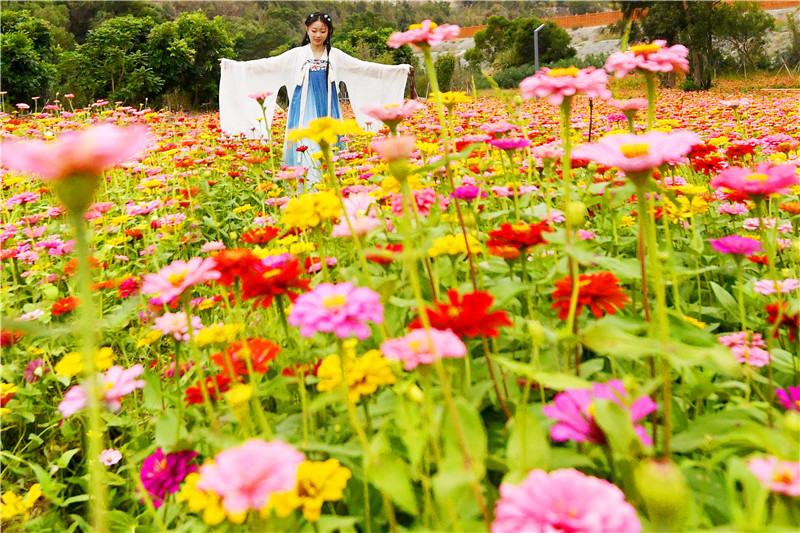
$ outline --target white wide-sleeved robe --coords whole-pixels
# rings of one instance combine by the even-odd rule
[[[227,135],[242,134],[251,138],[262,138],[263,128],[257,120],[265,115],[267,123],[271,128],[278,90],[285,85],[291,100],[297,86],[302,86],[302,99],[307,97],[309,74],[306,60],[315,59],[309,44],[288,51],[276,57],[241,62],[225,59],[221,61],[221,78],[219,96],[221,128]],[[373,120],[361,111],[362,107],[371,104],[389,105],[402,103],[407,77],[410,69],[410,65],[386,65],[363,61],[352,57],[336,48],[331,48],[329,57],[322,57],[329,60],[328,78],[330,82],[345,82],[356,121],[363,129],[367,129],[367,122]],[[271,91],[264,103],[264,115],[257,101],[247,95]],[[305,110],[305,102],[301,102],[300,109]],[[300,128],[308,124],[301,119]],[[328,108],[330,116],[330,89]]]

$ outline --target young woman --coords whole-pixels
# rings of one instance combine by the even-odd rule
[[[271,126],[278,90],[283,86],[287,87],[290,99],[287,124],[287,130],[306,127],[310,121],[323,116],[341,118],[337,87],[339,81],[345,83],[356,120],[363,129],[371,119],[360,110],[368,104],[392,105],[402,102],[410,65],[385,65],[362,61],[331,47],[333,28],[331,17],[326,13],[314,12],[305,19],[306,34],[300,47],[292,49],[276,57],[243,62],[221,59],[220,105],[221,127],[226,134],[243,134],[252,138],[260,138],[266,134],[259,120],[266,116],[267,124]],[[284,164],[311,167],[309,152],[319,151],[319,146],[305,139],[300,143],[284,143]],[[248,95],[267,93],[264,103],[264,114],[257,100]],[[296,149],[301,144],[309,147],[305,154],[298,153]]]

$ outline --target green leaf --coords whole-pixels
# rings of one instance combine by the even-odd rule
[[[541,425],[533,412],[533,408],[529,406],[527,412],[522,410],[514,418],[511,425],[511,432],[509,437],[506,452],[509,471],[520,471],[527,472],[534,469],[549,469],[550,448],[547,437]]]
[[[376,462],[367,462],[367,471],[370,481],[393,500],[403,510],[414,515],[418,512],[416,496],[412,484],[410,467],[400,456],[393,454],[387,438],[381,433],[376,436],[371,446],[375,454],[376,448],[380,451]]]
[[[120,510],[111,510],[108,514],[108,520],[109,530],[112,532],[126,533],[135,531],[138,524],[138,521],[130,514]]]
[[[68,465],[71,460],[73,456],[81,450],[80,448],[74,448],[63,453],[55,463],[60,469],[64,469],[68,467]]]
[[[488,441],[482,417],[475,407],[465,397],[458,397],[454,399],[457,413],[470,461],[470,468],[478,480],[485,474],[485,463],[487,455]],[[465,468],[465,462],[458,436],[455,422],[446,409],[443,421],[442,433],[444,458],[442,466],[442,470],[456,470]]]
[[[178,422],[176,413],[172,410],[168,410],[156,421],[154,433],[154,439],[156,446],[166,449],[170,449],[176,444],[177,436],[177,426]],[[185,428],[180,433],[186,434]]]
[[[733,316],[738,316],[738,304],[736,299],[731,294],[718,284],[712,281],[710,284],[713,292],[718,302],[726,312],[730,313]]]
[[[322,515],[317,523],[320,532],[328,532],[339,531],[342,533],[356,531],[354,526],[362,519],[361,517],[347,516],[342,516]]]
[[[549,389],[561,391],[569,389],[591,389],[591,383],[581,378],[567,374],[538,371],[533,370],[532,365],[527,364],[500,356],[494,356],[493,361],[497,363],[502,367],[520,376],[530,379],[542,386]]]
[[[623,457],[637,456],[641,451],[642,447],[640,439],[636,434],[628,411],[614,401],[608,400],[597,400],[593,402],[594,410],[594,418],[606,437],[609,445],[614,452]]]
[[[696,365],[713,368],[729,375],[736,375],[742,371],[727,349],[719,344],[711,346],[695,346],[677,341],[672,337],[665,347],[660,340],[642,335],[646,326],[644,322],[638,323],[613,316],[607,316],[585,328],[581,338],[582,344],[587,348],[597,353],[611,357],[636,360],[653,355],[665,355],[673,366],[682,369]]]

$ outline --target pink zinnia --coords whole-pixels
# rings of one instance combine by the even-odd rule
[[[26,141],[6,140],[2,142],[3,164],[6,168],[19,172],[35,174],[48,181],[58,181],[73,175],[100,175],[105,168],[129,160],[141,152],[153,141],[148,128],[142,125],[135,125],[123,128],[107,124],[62,133],[57,141]]]
[[[390,163],[397,160],[409,159],[415,148],[416,138],[412,136],[396,136],[382,140],[373,142],[371,148],[377,152],[383,159]]]
[[[401,121],[411,116],[415,112],[425,108],[425,105],[415,100],[408,100],[403,103],[394,105],[371,104],[361,108],[361,111],[370,117],[380,120],[388,125],[395,125]]]
[[[107,466],[110,466],[118,463],[122,458],[122,453],[115,449],[104,449],[101,453],[99,458],[101,463]]]
[[[173,335],[176,340],[188,342],[190,338],[188,333],[189,327],[185,312],[172,313],[168,312],[154,319],[154,324],[151,329],[161,331],[163,335]],[[199,316],[191,315],[191,324],[195,336],[198,331],[204,327]]]
[[[167,303],[179,296],[188,288],[196,284],[211,280],[217,280],[221,274],[215,270],[216,262],[211,258],[194,257],[187,262],[180,260],[175,260],[169,265],[163,268],[156,274],[149,274],[144,277],[141,289],[142,294],[158,294],[159,300],[163,303]]]
[[[620,489],[608,481],[586,475],[574,469],[563,469],[548,473],[542,470],[531,471],[523,482],[518,485],[503,482],[499,489],[501,497],[497,500],[495,508],[495,519],[491,526],[491,533],[543,532],[624,533],[639,533],[642,527],[635,508],[625,500],[625,495]]]
[[[499,139],[494,139],[489,141],[488,144],[492,146],[501,150],[512,150],[525,148],[531,145],[531,143],[528,139],[522,138],[503,138]]]
[[[766,295],[774,294],[778,292],[787,293],[800,288],[800,281],[792,278],[788,278],[784,280],[759,280],[754,283],[754,291],[761,294]]]
[[[368,338],[371,333],[367,321],[382,323],[384,310],[379,294],[368,288],[355,286],[350,282],[336,284],[322,283],[309,292],[297,297],[287,319],[292,326],[299,326],[301,335],[310,338],[315,332],[330,332],[341,338],[347,338],[353,335],[362,340]]]
[[[764,486],[769,488],[770,491],[787,495],[792,497],[796,497],[800,496],[800,462],[794,461],[786,461],[780,460],[775,457],[771,457],[754,459],[748,463],[748,467]]]
[[[467,352],[466,347],[459,337],[450,329],[444,330],[432,329],[428,330],[422,329],[414,329],[407,335],[401,338],[385,340],[381,345],[381,351],[387,359],[403,360],[405,370],[412,370],[420,364],[431,364],[438,358],[446,357],[457,358],[464,357]]]
[[[633,98],[626,100],[622,100],[612,99],[607,101],[608,105],[621,111],[637,111],[646,109],[648,104],[648,100],[644,98]]]
[[[576,147],[572,153],[573,158],[592,160],[609,167],[615,167],[627,173],[632,172],[636,173],[650,170],[665,164],[673,164],[678,162],[691,150],[692,146],[702,142],[699,136],[691,132],[685,131],[678,131],[667,133],[659,131],[651,131],[642,135],[628,134],[610,135],[603,138],[597,143],[586,144]]]
[[[118,412],[121,406],[121,398],[139,388],[144,388],[145,381],[134,379],[142,374],[144,370],[142,364],[137,364],[125,370],[120,366],[112,366],[105,375],[98,375],[98,386],[103,395],[106,406],[114,412]],[[66,392],[63,400],[59,404],[58,409],[64,417],[68,417],[88,406],[88,393],[83,385],[75,385]]]
[[[765,198],[773,194],[787,194],[790,187],[800,182],[796,167],[792,164],[784,164],[772,166],[765,162],[757,165],[755,171],[747,168],[732,167],[722,171],[718,176],[712,179],[710,183],[712,187],[722,187],[745,194],[757,200]]]
[[[543,68],[535,74],[523,80],[520,85],[521,94],[524,99],[541,98],[546,98],[548,102],[554,105],[561,105],[565,97],[571,97],[577,94],[584,94],[591,98],[609,99],[612,95],[611,91],[607,89],[608,77],[604,70],[592,67],[581,69],[574,67],[555,69]]]
[[[643,396],[630,403],[623,383],[619,380],[612,380],[605,384],[593,383],[591,391],[583,389],[571,389],[557,395],[552,404],[543,406],[543,414],[558,421],[551,429],[551,437],[557,441],[574,440],[578,442],[586,441],[597,444],[606,442],[606,437],[596,422],[593,415],[593,401],[598,400],[610,400],[623,407],[628,411],[636,433],[644,444],[650,446],[652,442],[644,427],[635,424],[640,420],[657,409],[657,405],[647,396]]]
[[[730,348],[733,355],[739,363],[743,363],[753,367],[762,367],[769,363],[771,357],[768,351],[762,349],[767,346],[762,337],[758,332],[751,335],[748,331],[743,331],[719,337],[718,341],[722,344]]]
[[[200,469],[200,478],[197,483],[197,489],[214,492],[221,497],[224,509],[230,513],[240,513],[249,510],[260,510],[267,505],[272,493],[288,491],[295,488],[298,466],[306,460],[304,454],[288,444],[277,440],[269,442],[252,438],[240,446],[223,451],[217,454],[213,462],[204,464]]]
[[[731,235],[717,239],[708,239],[715,251],[727,254],[746,255],[751,255],[755,253],[763,251],[760,241],[750,238],[735,235]]]
[[[458,38],[460,31],[460,26],[449,24],[444,24],[440,26],[430,20],[426,19],[422,23],[411,25],[407,32],[394,32],[387,40],[387,45],[391,48],[398,48],[406,44],[408,44],[420,49],[436,46],[445,40],[450,40]]]
[[[649,44],[641,44],[633,46],[624,52],[617,52],[610,55],[605,64],[605,69],[609,72],[615,72],[618,78],[622,78],[633,70],[640,69],[652,72],[672,72],[686,73],[689,71],[688,50],[684,45],[675,45],[667,48],[665,40],[656,40]]]

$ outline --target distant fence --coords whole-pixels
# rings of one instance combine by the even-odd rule
[[[618,22],[623,19],[621,11],[612,11],[610,12],[604,12],[549,18],[543,18],[544,21],[553,20],[560,28],[569,29],[583,27],[604,26]],[[765,10],[770,10],[790,8],[800,6],[800,0],[768,0],[759,2],[760,9]],[[486,25],[478,26],[462,27],[458,38],[469,38],[474,37],[475,33],[480,30],[485,29]],[[637,10],[634,14],[634,19],[638,19],[642,17],[645,12]],[[726,0],[730,2],[733,0]]]

